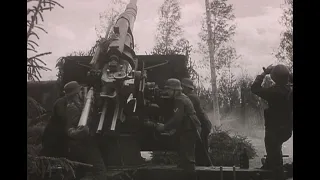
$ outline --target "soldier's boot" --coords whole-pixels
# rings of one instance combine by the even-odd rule
[[[272,173],[273,175],[273,179],[276,180],[285,180],[285,174],[282,166],[280,167],[274,168]]]

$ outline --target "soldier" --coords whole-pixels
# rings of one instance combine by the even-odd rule
[[[86,163],[93,165],[94,166],[90,169],[94,180],[107,180],[106,173],[106,168],[96,141],[91,134],[88,126],[77,127],[79,122],[83,107],[82,101],[81,86],[75,81],[71,81],[65,85],[64,89],[66,94],[67,101],[67,105],[66,114],[67,123],[65,131],[66,131],[69,138],[69,154],[68,159],[76,161]],[[83,171],[76,171],[79,172],[78,176],[83,176],[88,177],[88,171]]]
[[[273,170],[274,178],[276,180],[283,180],[284,178],[283,168],[282,151],[282,144],[290,138],[292,134],[292,88],[288,84],[289,79],[292,80],[292,74],[291,76],[288,69],[286,66],[279,64],[281,65],[271,66],[267,67],[262,74],[257,76],[251,87],[251,91],[263,99],[267,101],[268,105],[268,109],[266,109],[264,113],[265,123],[265,144],[267,156],[266,161],[262,168],[267,169]],[[275,84],[271,87],[267,88],[263,88],[261,85],[264,79],[264,78],[269,73],[271,77]]]
[[[195,148],[197,137],[197,132],[195,131],[201,132],[201,125],[197,117],[193,106],[191,101],[186,95],[182,93],[182,89],[180,81],[177,79],[171,78],[173,79],[168,79],[165,85],[165,88],[169,96],[174,99],[174,110],[173,108],[174,113],[173,117],[165,124],[158,124],[157,129],[159,131],[170,131],[174,129],[176,130],[176,133],[179,139],[179,149],[178,154],[180,158],[180,162],[178,166],[179,167],[190,173],[187,173],[189,178],[194,178],[195,174]]]
[[[212,128],[212,125],[208,117],[201,106],[200,100],[198,96],[192,91],[194,91],[194,87],[193,82],[192,80],[188,78],[184,78],[181,82],[183,90],[183,93],[187,95],[191,101],[196,112],[197,117],[199,120],[201,124],[201,141],[197,141],[196,148],[196,164],[200,166],[210,166],[210,163],[207,156],[206,155],[208,152],[208,137]],[[204,152],[204,150],[207,151],[207,152]]]
[[[67,100],[65,96],[60,98],[54,103],[52,114],[53,113],[44,131],[42,139],[42,146],[41,155],[45,156],[54,157],[66,157],[67,155],[67,135],[65,131],[64,131],[66,124],[66,114]]]

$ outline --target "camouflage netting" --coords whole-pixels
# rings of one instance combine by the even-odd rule
[[[250,141],[245,137],[237,135],[231,136],[228,131],[224,131],[219,128],[215,128],[217,129],[209,136],[210,155],[214,166],[232,166],[234,165],[239,166],[239,154],[244,146],[247,150],[249,159],[253,159],[256,155],[256,151]],[[178,155],[174,152],[152,152],[152,162],[155,164],[166,164],[168,165],[173,164],[177,164],[178,160]]]

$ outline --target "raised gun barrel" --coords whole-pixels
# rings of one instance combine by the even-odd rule
[[[119,61],[117,60],[123,59],[128,61],[133,68],[134,66],[134,58],[135,54],[134,49],[134,40],[132,32],[137,13],[137,0],[130,0],[129,4],[127,5],[125,10],[119,17],[114,27],[114,31],[115,37],[110,44],[108,49],[107,56],[110,61],[114,60]]]

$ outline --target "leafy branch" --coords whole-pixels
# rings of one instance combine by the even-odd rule
[[[34,53],[36,54],[29,57],[27,57],[27,79],[33,81],[37,80],[39,81],[41,77],[40,72],[41,70],[46,71],[50,70],[50,69],[46,67],[46,63],[43,62],[40,58],[40,57],[51,54],[51,52],[41,53],[37,54],[37,53],[39,52],[35,49],[40,45],[34,40],[31,39],[34,38],[38,41],[40,39],[38,34],[35,30],[40,30],[45,33],[48,33],[44,28],[39,25],[39,21],[44,22],[43,13],[43,12],[48,10],[51,11],[54,7],[58,6],[62,8],[64,7],[57,2],[53,0],[27,0],[27,47],[28,55]]]
[[[75,177],[75,174],[74,169],[79,166],[88,167],[92,167],[92,165],[78,162],[71,161],[65,158],[58,158],[50,157],[38,156],[28,155],[27,158],[28,169],[27,170],[29,176],[33,174],[40,176],[43,178],[47,175],[51,177],[53,168],[54,169],[59,169],[60,166],[64,171],[69,172],[70,172],[73,177]]]

